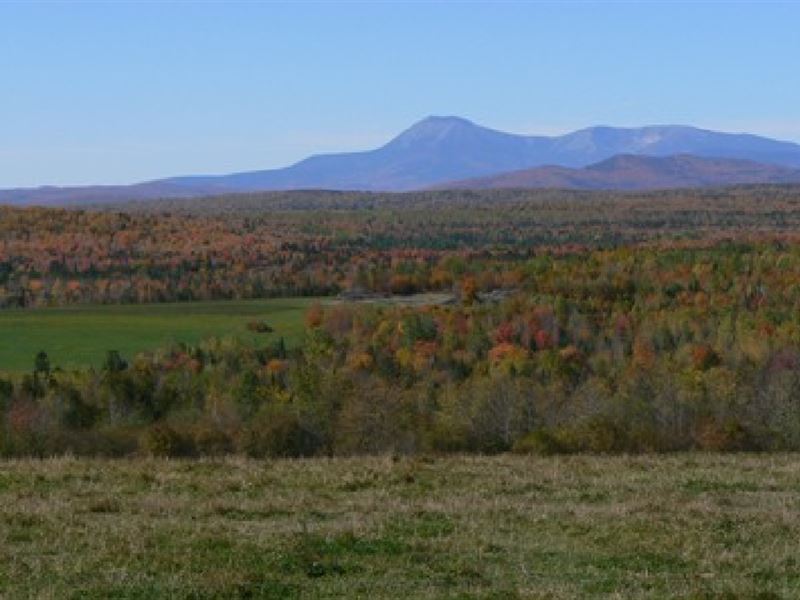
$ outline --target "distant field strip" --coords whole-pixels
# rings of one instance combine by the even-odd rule
[[[116,350],[129,359],[139,352],[157,348],[173,342],[193,343],[209,336],[231,337],[262,342],[283,336],[288,344],[296,341],[302,333],[304,311],[314,301],[308,297],[264,300],[180,303],[136,305],[81,306],[48,309],[0,311],[0,372],[22,372],[30,369],[36,352],[47,351],[53,365],[64,368],[98,365],[108,350]],[[276,330],[270,334],[255,334],[246,329],[247,322],[256,319],[263,320]]]

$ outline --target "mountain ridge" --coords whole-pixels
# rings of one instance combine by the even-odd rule
[[[740,159],[707,158],[684,154],[661,157],[625,154],[620,154],[580,169],[551,165],[508,172],[487,177],[470,179],[439,184],[430,189],[522,189],[551,188],[593,190],[647,190],[708,187],[753,184],[781,184],[800,183],[800,170]]]
[[[540,136],[508,133],[482,126],[458,116],[429,116],[408,128],[379,148],[358,152],[313,155],[288,167],[218,176],[180,177],[163,180],[172,183],[216,183],[238,188],[282,189],[313,188],[336,189],[357,189],[373,191],[401,191],[424,188],[444,181],[475,177],[551,164],[569,167],[583,167],[618,154],[639,153],[661,156],[684,153],[717,158],[740,158],[800,168],[800,145],[747,134],[720,133],[684,125],[652,125],[641,127],[621,127],[599,126],[585,128],[559,136]]]
[[[508,133],[482,126],[457,116],[430,116],[414,124],[378,148],[358,152],[316,154],[284,168],[241,172],[222,175],[197,175],[173,177],[124,186],[100,186],[32,188],[0,191],[0,202],[20,204],[71,204],[94,201],[198,196],[223,193],[302,189],[381,191],[407,191],[549,165],[579,169],[620,154],[663,156],[686,154],[709,158],[740,159],[800,169],[800,145],[749,134],[722,133],[683,125],[652,125],[641,127],[594,126],[558,136],[543,136]]]

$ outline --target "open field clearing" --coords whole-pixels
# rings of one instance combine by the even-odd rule
[[[313,300],[306,298],[281,298],[263,300],[202,302],[137,305],[85,305],[62,308],[0,311],[0,372],[18,372],[30,370],[35,354],[42,350],[47,351],[53,365],[64,368],[98,366],[108,350],[116,350],[130,359],[138,352],[159,348],[174,342],[194,343],[207,336],[232,337],[263,342],[283,336],[289,345],[302,335],[304,311]],[[246,323],[256,319],[265,321],[276,330],[270,334],[253,334],[246,329]]]
[[[788,598],[800,595],[800,458],[796,455],[724,455],[684,454],[667,456],[525,458],[516,456],[394,460],[387,458],[285,461],[98,461],[65,459],[0,462],[0,596],[60,598],[334,598],[556,598],[601,597],[650,598]]]

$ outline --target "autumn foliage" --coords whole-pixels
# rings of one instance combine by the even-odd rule
[[[800,245],[791,230],[800,224],[800,200],[791,189],[771,189],[762,203],[752,203],[756,191],[729,190],[715,199],[652,196],[622,199],[599,207],[585,199],[568,205],[501,195],[491,208],[480,198],[436,204],[449,196],[419,194],[402,207],[394,197],[360,210],[343,197],[333,200],[345,206],[269,212],[246,207],[221,215],[0,209],[0,303],[9,308],[85,302],[146,302],[294,294],[332,295],[347,290],[370,301],[322,298],[307,311],[303,343],[289,349],[273,332],[281,323],[252,322],[246,327],[264,333],[248,343],[216,338],[125,357],[113,352],[92,370],[62,371],[43,355],[31,358],[31,373],[0,377],[0,451],[1,455],[100,454],[202,455],[235,452],[258,456],[321,456],[392,452],[646,452],[700,449],[719,451],[800,449]],[[401,303],[417,291],[441,291],[439,300]],[[757,231],[738,228],[742,224],[760,224]],[[619,221],[602,220],[610,209]]]

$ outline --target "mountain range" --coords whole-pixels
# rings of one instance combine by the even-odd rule
[[[638,189],[798,181],[792,171],[800,168],[800,145],[748,134],[723,133],[686,126],[650,126],[637,128],[591,127],[560,136],[535,136],[506,133],[480,126],[462,118],[434,116],[421,120],[379,148],[362,152],[316,155],[285,168],[220,175],[183,176],[125,186],[44,187],[0,191],[0,203],[27,204],[73,204],[149,198],[188,197],[224,193],[300,189],[395,191],[453,187],[553,187]],[[640,160],[636,158],[669,158],[665,161]]]

